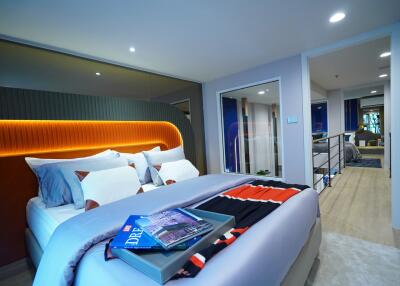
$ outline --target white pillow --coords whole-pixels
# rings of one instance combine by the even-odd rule
[[[165,185],[168,185],[177,182],[197,177],[199,176],[199,172],[196,168],[189,160],[183,159],[178,161],[162,163],[161,166],[157,172],[159,176]]]
[[[29,167],[33,170],[35,168],[45,164],[52,163],[67,161],[72,161],[84,159],[101,157],[110,155],[111,154],[115,154],[118,152],[109,149],[91,156],[77,158],[67,159],[45,159],[30,157],[25,157],[25,160]]]
[[[50,159],[46,158],[46,159],[31,157],[25,157],[26,162],[36,176],[36,172],[35,169],[41,166],[49,163],[68,162],[76,161],[81,160],[97,158],[110,157],[117,157],[118,153],[118,152],[108,149],[106,150],[91,156],[74,158],[68,159]],[[40,185],[38,191],[38,195],[42,200],[42,193],[40,190]]]
[[[163,182],[159,176],[157,171],[158,170],[153,167],[158,167],[163,163],[176,161],[180,160],[185,159],[184,151],[183,150],[182,146],[180,146],[173,149],[165,150],[167,151],[153,152],[148,152],[144,151],[143,153],[145,156],[150,169],[151,179],[152,177],[153,183],[157,186],[159,186],[163,184]]]
[[[121,157],[125,158],[128,160],[129,164],[133,163],[138,175],[140,181],[142,185],[146,184],[150,182],[151,182],[151,177],[148,163],[143,153],[141,152],[133,154],[129,153],[120,153]],[[158,146],[154,148],[146,152],[157,152],[161,151],[160,147]]]
[[[92,208],[113,202],[143,192],[135,167],[129,166],[115,168],[91,172],[75,171],[75,173],[80,181],[85,203],[85,210],[88,210]]]

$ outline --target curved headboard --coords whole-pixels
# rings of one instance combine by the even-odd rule
[[[37,195],[37,179],[25,162],[24,158],[28,156],[43,158],[70,158],[88,156],[109,149],[113,149],[118,151],[134,153],[150,149],[156,146],[160,146],[162,150],[170,149],[183,144],[182,137],[178,129],[170,122],[154,121],[73,121],[64,120],[60,121],[44,120],[0,120],[0,230],[0,266],[21,258],[25,256],[24,232],[26,227],[26,205],[29,199]]]

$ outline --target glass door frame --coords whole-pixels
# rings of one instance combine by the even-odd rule
[[[283,130],[284,120],[282,104],[282,94],[281,77],[275,77],[264,80],[242,85],[233,87],[228,89],[218,91],[216,94],[217,103],[218,131],[219,138],[220,168],[220,172],[226,174],[238,175],[242,175],[245,173],[240,173],[226,172],[225,169],[225,142],[224,133],[223,114],[222,95],[225,93],[246,88],[269,83],[274,82],[278,82],[279,98],[279,104],[280,134],[281,154],[281,161],[282,165],[281,168],[282,170],[281,177],[269,177],[271,178],[281,180],[285,180],[286,176],[285,175],[284,134]],[[252,176],[259,176],[255,174],[249,174]],[[259,177],[268,178],[268,176],[261,176]]]

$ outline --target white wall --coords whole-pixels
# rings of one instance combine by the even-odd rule
[[[304,124],[303,119],[302,76],[301,56],[298,55],[261,66],[203,84],[203,98],[206,148],[207,168],[209,173],[221,173],[221,161],[223,157],[221,140],[222,134],[219,102],[217,98],[217,92],[266,80],[278,77],[281,77],[281,99],[283,122],[281,122],[282,126],[283,150],[283,158],[284,177],[288,182],[305,183]],[[287,121],[288,116],[297,117],[298,122],[293,124],[288,124]]]
[[[384,86],[384,140],[385,144],[384,153],[384,166],[387,170],[388,169],[390,164],[390,145],[389,134],[391,131],[391,103],[390,86],[390,82],[387,82]]]
[[[398,26],[392,34],[391,43],[391,109],[391,122],[392,144],[392,152],[391,156],[392,162],[392,222],[394,228],[400,229],[400,121],[398,118],[398,113],[400,109],[400,26]]]
[[[313,81],[311,81],[311,102],[318,102],[323,101],[327,99],[327,91],[322,87],[315,82]]]
[[[332,91],[328,91],[327,95],[328,101],[327,108],[328,106],[328,132],[329,136],[337,135],[339,133],[344,132],[345,127],[344,102],[344,96],[342,90],[334,90]]]
[[[381,96],[377,97],[372,97],[362,98],[360,101],[360,106],[361,108],[373,106],[380,106],[384,105],[384,96]]]

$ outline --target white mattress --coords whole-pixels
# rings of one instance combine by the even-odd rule
[[[65,221],[79,214],[84,212],[84,209],[76,210],[73,204],[70,204],[57,207],[50,208],[46,208],[44,204],[39,197],[35,197],[30,199],[28,203],[26,208],[27,222],[29,227],[31,231],[34,235],[42,249],[44,250],[52,235],[55,230],[58,226]],[[153,184],[146,184],[141,186],[145,192],[158,188]]]

